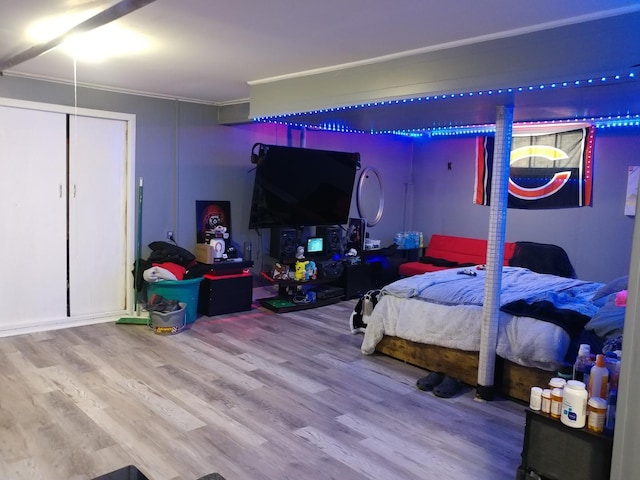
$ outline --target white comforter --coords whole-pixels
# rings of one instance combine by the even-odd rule
[[[367,320],[367,326],[361,350],[365,354],[372,354],[377,344],[384,335],[395,336],[416,342],[469,351],[479,351],[482,316],[482,298],[476,297],[462,305],[452,305],[453,301],[427,299],[430,286],[441,295],[445,283],[463,285],[453,288],[458,294],[463,290],[467,295],[470,285],[482,283],[482,273],[473,278],[457,274],[457,269],[428,273],[395,282],[385,287],[377,305]],[[501,357],[521,365],[549,370],[556,369],[563,360],[570,343],[570,338],[566,331],[558,325],[528,317],[511,315],[500,311],[496,353]],[[505,295],[509,301],[526,296],[530,298],[546,298],[550,292],[554,296],[577,298],[575,294],[568,294],[579,288],[580,309],[590,311],[588,299],[600,284],[556,277],[540,280],[551,280],[549,293],[540,285],[533,287],[531,271],[521,272],[513,267],[505,267],[503,274],[503,284],[509,292],[520,291],[517,295]],[[522,288],[524,278],[526,287]]]

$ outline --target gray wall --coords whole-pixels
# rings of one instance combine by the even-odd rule
[[[254,259],[260,262],[262,254],[268,251],[268,231],[263,237],[247,228],[253,178],[250,151],[255,142],[361,152],[362,167],[373,166],[381,172],[385,197],[385,211],[379,224],[369,229],[369,236],[380,240],[383,246],[390,245],[396,232],[413,229],[423,231],[426,240],[434,233],[487,238],[489,208],[472,204],[475,149],[474,138],[443,138],[415,140],[400,137],[309,131],[304,136],[281,125],[254,124],[223,126],[216,124],[217,108],[212,106],[83,88],[76,92],[79,107],[136,114],[136,177],[144,177],[143,244],[165,239],[167,230],[174,230],[178,244],[188,249],[194,248],[196,235],[195,200],[227,200],[231,202],[233,240],[240,248],[245,240],[254,244]],[[638,164],[637,153],[640,149],[640,132],[635,130],[599,130],[596,135],[593,207],[544,211],[508,210],[507,241],[526,240],[560,245],[567,251],[580,278],[607,281],[628,273],[634,218],[623,215],[628,166]],[[73,106],[76,93],[73,86],[13,77],[0,77],[0,96]],[[354,194],[350,215],[357,216]]]
[[[634,218],[624,215],[628,165],[638,165],[637,153],[640,148],[640,130],[597,130],[594,157],[594,194],[592,207],[535,211],[512,209],[507,211],[506,241],[529,241],[557,244],[566,250],[580,278],[604,282],[628,274]],[[425,238],[435,233],[487,238],[489,207],[472,204],[475,169],[475,139],[462,137],[425,140],[416,143],[413,177],[414,201],[413,226],[425,233]],[[452,169],[446,169],[450,161]]]
[[[195,242],[195,200],[230,200],[232,205],[232,228],[236,242],[260,239],[246,228],[252,180],[249,157],[251,146],[256,142],[286,145],[289,140],[286,127],[261,125],[217,126],[215,120],[218,109],[209,106],[80,88],[77,95],[79,107],[137,114],[136,175],[144,178],[143,244],[164,239],[166,230],[174,230],[181,245],[191,249]],[[415,141],[389,137],[319,132],[308,132],[305,146],[361,152],[363,166],[374,166],[382,172],[386,206],[385,213],[379,225],[370,230],[371,237],[380,239],[384,245],[390,243],[395,232],[412,228],[422,230],[425,234],[440,233],[487,238],[488,208],[472,205],[475,148],[473,139],[443,139]],[[627,166],[639,164],[637,153],[640,149],[640,132],[627,130],[599,131],[596,139],[594,193],[594,207],[546,212],[508,211],[507,241],[527,240],[559,244],[567,250],[581,278],[606,281],[628,272],[634,219],[623,216]],[[71,86],[17,78],[0,76],[0,96],[63,105],[74,105],[74,90]],[[635,407],[624,400],[619,407],[620,416],[635,427],[638,423]],[[628,457],[622,466],[629,472],[637,470],[637,460]],[[625,439],[632,445],[637,444],[637,434],[626,431]],[[620,389],[632,386],[627,373]],[[637,398],[637,387],[626,396]],[[413,226],[404,220],[412,214]],[[447,169],[447,162],[452,162],[452,170]],[[629,353],[636,348],[632,342]]]
[[[196,241],[196,222],[195,201],[200,200],[226,200],[231,202],[231,226],[234,243],[241,248],[244,241],[252,241],[255,259],[261,264],[263,252],[268,252],[269,232],[255,232],[247,229],[254,173],[250,158],[251,148],[256,141],[269,144],[300,146],[300,135],[281,125],[253,124],[227,126],[217,125],[217,108],[213,106],[84,88],[76,89],[70,85],[0,75],[0,96],[39,102],[74,106],[77,97],[77,107],[136,114],[136,177],[144,178],[144,191],[142,231],[143,257],[149,254],[148,243],[166,239],[166,231],[174,231],[177,243],[192,251]],[[361,152],[362,165],[377,167],[383,174],[387,208],[386,213],[378,225],[370,230],[371,237],[380,239],[384,245],[391,244],[394,233],[403,229],[403,216],[395,213],[404,209],[404,197],[400,195],[410,176],[412,143],[406,139],[390,139],[380,136],[323,132],[307,132],[305,143],[306,147]],[[354,197],[351,208],[351,216],[358,216]],[[271,261],[265,257],[264,262],[269,265]]]

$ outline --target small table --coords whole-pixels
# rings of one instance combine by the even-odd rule
[[[200,285],[198,301],[198,313],[207,316],[213,316],[238,312],[247,311],[252,309],[253,286],[253,275],[249,272],[244,272],[239,274],[224,275],[218,275],[206,274]]]
[[[583,480],[608,480],[610,476],[612,449],[613,440],[611,434],[605,432],[601,434],[591,432],[586,428],[577,429],[566,426],[560,420],[526,408],[526,421],[522,455],[522,463],[517,471],[516,480],[529,479],[528,472],[533,471],[543,479],[566,480],[578,479]]]
[[[93,480],[149,480],[149,478],[147,477],[134,466],[130,465],[117,470],[94,478]]]

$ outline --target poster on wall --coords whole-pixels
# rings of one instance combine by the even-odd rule
[[[508,184],[508,207],[523,209],[546,209],[591,206],[592,200],[592,165],[595,127],[584,127],[560,132],[535,134],[513,134],[512,139],[512,146],[510,154],[510,174]],[[475,188],[473,203],[485,205],[490,204],[494,148],[494,137],[479,137],[477,143]]]
[[[197,243],[210,243],[212,239],[223,239],[225,243],[225,251],[230,247],[231,231],[231,214],[229,201],[196,201]]]
[[[637,198],[638,188],[640,177],[640,166],[628,166],[628,174],[626,196],[624,214],[628,216],[635,216]]]

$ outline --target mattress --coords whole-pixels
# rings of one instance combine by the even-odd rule
[[[415,342],[474,352],[479,351],[483,316],[483,304],[484,284],[483,271],[471,276],[458,274],[456,268],[445,271],[428,273],[400,280],[384,287],[377,305],[367,320],[367,326],[361,348],[362,354],[372,354],[377,344],[386,334]],[[541,312],[540,305],[558,305],[557,309],[565,315],[568,310],[584,324],[597,307],[590,302],[595,291],[601,284],[537,273],[516,267],[503,267],[501,307],[509,311],[514,304],[521,310],[523,305],[536,313]],[[571,342],[571,334],[560,324],[526,315],[499,310],[496,355],[517,364],[547,370],[555,370],[564,359]]]

